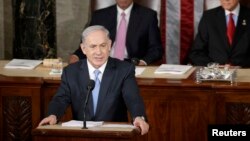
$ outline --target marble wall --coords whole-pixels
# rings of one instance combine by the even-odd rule
[[[13,47],[14,31],[13,17],[12,8],[12,1],[8,0],[1,0],[3,1],[2,5],[3,9],[2,15],[3,14],[3,44],[3,49],[4,51],[3,58],[0,59],[11,59],[13,54]]]
[[[81,33],[88,20],[89,10],[89,1],[91,0],[57,0],[56,3],[56,15],[57,13],[56,22],[56,32],[57,38],[56,36],[57,48],[57,55],[65,60],[68,60],[69,55],[73,53],[79,46],[80,41],[81,37]]]
[[[56,5],[55,0],[41,0],[37,1],[31,0],[15,0],[13,3],[14,23],[15,33],[14,31],[15,36],[14,43],[13,57],[17,58],[28,59],[34,59],[55,58],[56,56],[56,43],[55,39],[56,39],[55,33],[56,29]]]
[[[64,61],[67,61],[69,56],[73,52],[78,48],[82,31],[84,27],[88,20],[89,10],[89,4],[90,0],[83,0],[85,1],[79,0],[56,0],[56,32],[55,37],[56,35],[57,56],[62,57]],[[14,37],[13,32],[14,34],[14,27],[12,17],[12,1],[8,0],[0,0],[0,59],[12,59],[13,41]]]

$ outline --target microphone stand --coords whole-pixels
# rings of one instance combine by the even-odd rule
[[[82,129],[87,129],[86,122],[86,109],[89,97],[90,93],[93,88],[92,86],[88,86],[87,89],[88,89],[87,94],[84,105],[84,108],[83,119],[84,117],[83,121],[83,125]]]

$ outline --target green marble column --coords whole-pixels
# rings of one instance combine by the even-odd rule
[[[32,59],[36,59],[51,58],[56,57],[56,40],[55,35],[56,31],[55,12],[55,0],[13,0],[13,12],[15,32],[14,43],[13,54],[14,58]]]

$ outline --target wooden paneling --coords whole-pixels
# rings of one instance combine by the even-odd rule
[[[119,129],[116,130],[115,128],[113,129],[106,130],[98,127],[92,130],[80,129],[73,129],[75,130],[66,129],[62,127],[59,129],[53,129],[53,126],[52,129],[41,129],[43,128],[38,129],[34,129],[32,133],[33,137],[33,141],[45,141],[43,140],[49,141],[53,141],[57,140],[64,141],[135,141],[144,140],[144,136],[140,136],[139,131],[136,129],[125,129],[127,130],[121,129],[123,130],[118,131]]]
[[[182,80],[160,79],[136,78],[145,104],[150,126],[150,130],[143,140],[186,141],[207,141],[207,125],[212,124],[249,124],[250,120],[250,82],[239,82],[232,84],[225,82],[203,82],[199,84],[195,83],[194,75],[191,75],[188,79]],[[9,77],[4,77],[0,76],[0,136],[2,140],[30,140],[31,134],[31,129],[37,126],[40,120],[46,116],[48,105],[49,102],[55,93],[60,83],[60,80],[47,79],[43,78]],[[72,118],[70,108],[62,120],[64,121],[69,120]],[[26,130],[22,130],[24,126]]]
[[[151,129],[148,135],[149,140],[183,141],[198,140],[206,140],[207,124],[213,121],[213,110],[211,106],[212,98],[212,90],[210,86],[204,85],[202,86],[191,84],[180,82],[182,81],[169,81],[172,83],[168,83],[164,80],[157,80],[153,81],[149,80],[142,80],[144,79],[138,81],[140,88],[146,107],[148,118],[151,128]]]
[[[217,104],[216,111],[216,121],[217,123],[228,124],[250,124],[250,86],[247,85],[242,87],[238,85],[238,89],[222,87],[223,88],[217,88],[216,95],[216,106]]]
[[[36,127],[40,120],[41,119],[40,115],[40,94],[42,79],[38,78],[27,78],[9,77],[11,78],[0,76],[0,133],[0,140],[7,141],[21,140],[26,141],[31,140],[31,130]]]
[[[3,118],[4,116],[3,123],[3,139],[18,140],[30,140],[31,138],[30,134],[29,134],[32,129],[32,110],[31,99],[30,97],[18,96],[5,96],[2,98],[3,102],[2,106],[3,108]]]

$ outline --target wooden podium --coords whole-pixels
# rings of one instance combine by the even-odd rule
[[[137,81],[140,88],[141,95],[145,104],[147,116],[150,126],[150,132],[145,136],[139,136],[133,132],[120,132],[115,130],[115,132],[95,132],[87,131],[81,134],[82,131],[62,130],[51,130],[36,128],[41,119],[46,117],[49,103],[56,92],[61,82],[59,77],[49,75],[50,69],[40,66],[33,70],[15,70],[2,68],[9,61],[0,61],[0,141],[31,141],[33,136],[34,139],[39,140],[39,138],[55,139],[59,138],[65,141],[71,138],[78,138],[79,141],[82,138],[89,138],[93,140],[98,140],[99,135],[102,141],[106,139],[134,140],[134,138],[142,138],[147,141],[207,141],[207,126],[210,124],[250,124],[250,116],[249,112],[250,106],[250,69],[237,69],[237,79],[236,83],[222,82],[213,81],[209,82],[195,83],[196,74],[194,70],[184,75],[154,74],[154,70],[158,67],[146,66],[142,74],[137,76]],[[61,121],[67,121],[73,118],[69,109]],[[35,129],[32,135],[32,129]]]
[[[136,141],[143,140],[144,136],[140,136],[140,131],[138,128],[122,127],[107,127],[101,126],[95,127],[91,127],[87,129],[83,129],[80,127],[64,127],[59,124],[57,125],[52,125],[42,126],[38,127],[32,131],[32,141],[45,141],[43,140],[50,141]],[[115,125],[120,125],[122,124],[112,123],[110,124]],[[104,123],[104,125],[107,124],[108,123]]]

